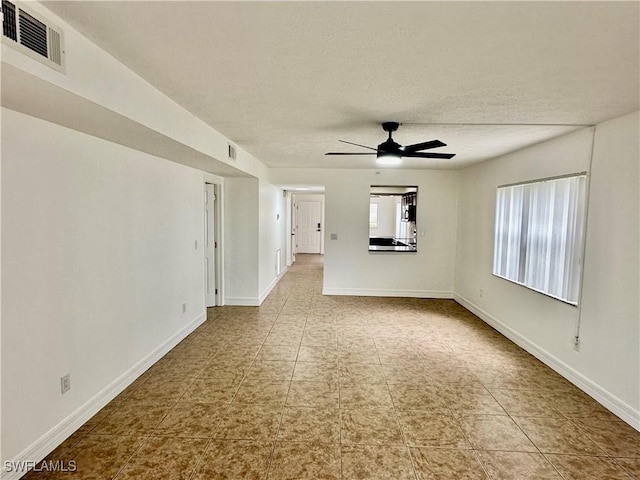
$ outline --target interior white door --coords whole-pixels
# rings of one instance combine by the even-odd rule
[[[215,201],[216,199],[214,185],[210,184],[205,184],[205,269],[206,273],[205,284],[205,289],[206,307],[216,306],[216,289],[215,266]]]
[[[297,237],[297,253],[321,253],[322,217],[322,201],[317,201],[298,200],[297,220],[298,224],[296,233]]]

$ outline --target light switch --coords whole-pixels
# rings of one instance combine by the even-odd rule
[[[337,240],[338,238],[338,234],[336,233],[331,233],[330,235],[330,239],[333,240]]]
[[[426,231],[422,230],[420,232],[420,237],[424,237],[425,236],[425,232]]]

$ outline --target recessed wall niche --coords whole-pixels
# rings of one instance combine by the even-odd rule
[[[394,186],[372,185],[370,189],[369,230],[369,252],[417,252],[417,204],[418,186]]]

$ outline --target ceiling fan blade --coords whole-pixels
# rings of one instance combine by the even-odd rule
[[[378,149],[367,146],[351,142],[340,140],[339,140],[340,142],[348,144],[365,148],[376,151]]]
[[[329,153],[325,153],[325,155],[373,155],[377,155],[377,152],[363,152],[359,153],[355,152],[327,152]]]
[[[403,147],[402,150],[406,152],[415,152],[423,150],[446,146],[446,144],[438,140],[434,140],[425,142],[409,145]]]
[[[407,153],[401,153],[402,157],[421,158],[449,159],[453,158],[456,154],[429,152],[411,152]]]

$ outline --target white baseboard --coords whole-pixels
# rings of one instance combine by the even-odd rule
[[[206,320],[206,312],[204,312],[157,347],[145,357],[130,368],[59,423],[43,435],[31,445],[9,461],[12,465],[26,464],[33,461],[38,462],[43,459],[87,421],[124,390],[148,369]],[[6,471],[6,460],[0,476],[4,480],[17,479],[24,475],[26,471]]]
[[[640,412],[620,399],[567,364],[529,340],[495,317],[462,296],[454,294],[454,300],[472,312],[489,325],[547,365],[600,403],[634,428],[640,431]]]
[[[453,293],[449,291],[437,291],[415,290],[376,289],[332,288],[323,288],[323,295],[363,296],[386,297],[398,297],[421,298],[438,298],[453,299]]]
[[[287,268],[284,268],[280,275],[278,275],[259,297],[225,297],[224,301],[224,305],[233,306],[260,306],[269,294],[281,279],[287,271]]]
[[[284,276],[288,269],[288,267],[285,267],[281,272],[264,291],[259,298],[259,305],[261,305],[274,288],[282,278]]]

